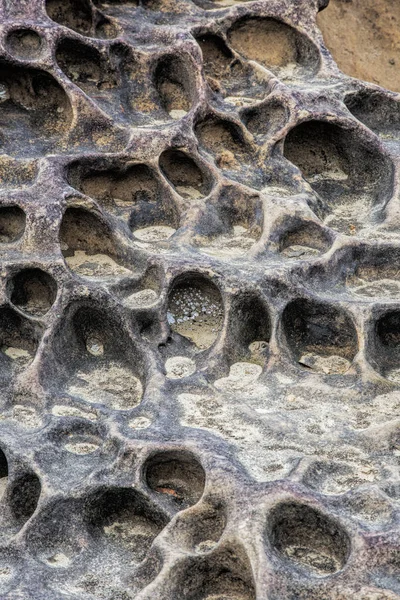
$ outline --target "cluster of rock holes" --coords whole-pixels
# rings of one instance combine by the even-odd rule
[[[268,531],[269,541],[280,555],[317,575],[329,575],[343,568],[349,554],[349,540],[337,524],[311,508],[288,503],[278,507],[269,518]],[[334,196],[339,205],[359,184],[364,173],[357,174],[356,167],[362,161],[346,155],[338,126],[312,122],[297,127],[285,140],[285,156],[300,168],[314,190],[325,200]],[[287,26],[272,19],[264,20],[261,27],[258,19],[251,19],[236,24],[227,35],[232,46],[245,57],[277,70],[280,75],[292,77],[296,69],[281,70],[293,63],[315,71],[318,63],[312,45]],[[304,301],[295,301],[285,308],[283,319],[284,330],[299,361],[306,354],[322,350],[327,356],[340,349],[342,359],[352,360],[356,352],[356,336],[354,326],[338,309],[310,306]],[[196,278],[175,284],[169,298],[169,320],[173,331],[189,339],[201,350],[210,347],[215,341],[222,324],[222,299],[215,285]],[[182,509],[193,505],[200,499],[204,486],[204,471],[191,460],[185,460],[185,478],[181,477],[182,461],[173,453],[153,456],[146,465],[145,474],[148,487],[167,502]],[[65,257],[77,251],[115,255],[113,245],[107,241],[111,235],[83,209],[68,208],[60,233]],[[46,313],[55,300],[56,290],[52,278],[37,268],[18,273],[12,281],[11,303],[22,311],[40,316]],[[168,150],[160,158],[160,166],[164,175],[182,197],[200,197],[209,193],[208,185],[195,161],[179,150]],[[85,35],[112,37],[112,26],[106,21],[96,21],[96,12],[86,3],[51,1],[46,4],[49,16],[58,22]],[[155,79],[163,110],[180,118],[190,109],[190,90],[184,85],[185,77],[174,78],[179,68],[168,60],[155,68]],[[133,490],[117,490],[104,491],[87,520],[92,527],[107,527],[136,505]],[[382,316],[376,323],[377,338],[387,354],[384,364],[398,365],[396,332],[399,318],[397,311]],[[211,149],[220,168],[234,168],[236,160],[240,162],[243,149],[227,126],[221,133],[221,147]],[[16,241],[23,234],[25,217],[20,209],[5,206],[0,213],[0,234],[4,243]],[[9,36],[8,44],[14,54],[27,59],[27,53],[40,50],[40,40],[30,31],[18,31]],[[346,100],[346,105],[354,115],[372,129],[381,129],[374,116],[375,100],[359,98]],[[208,338],[204,341],[190,330],[198,316],[193,314],[211,301],[216,312]],[[243,112],[243,120],[250,131],[259,131],[259,122],[266,122],[262,110]],[[305,246],[300,230],[292,230],[282,243],[281,250],[294,245]],[[97,353],[102,344],[91,334],[86,336],[84,343],[89,354]],[[374,171],[366,185],[371,204],[381,201],[374,186]],[[32,513],[33,504],[22,509],[17,501],[13,510],[18,519],[24,519]],[[99,247],[91,242],[86,245],[88,232],[94,230],[99,238],[105,238]],[[269,327],[260,325],[259,339],[269,339]],[[30,480],[37,493],[37,483],[33,476],[26,479],[22,489],[29,489]],[[348,232],[354,214],[345,217],[345,225],[336,225]],[[12,102],[13,106],[23,106],[10,90],[10,96],[3,102]],[[310,160],[303,161],[305,144],[310,145],[311,138]],[[388,101],[388,122],[393,123],[392,110],[398,109]],[[135,174],[150,180],[148,166]],[[39,130],[45,123],[39,114],[33,125]],[[82,235],[76,234],[76,223],[86,223]],[[145,191],[139,190],[138,202],[148,202]],[[115,208],[122,194],[110,192]],[[370,156],[361,153],[371,166],[379,155]],[[81,189],[88,195],[96,197],[89,184]],[[327,247],[327,241],[322,238],[317,249],[324,251]],[[308,225],[306,237],[314,237],[313,225]],[[224,155],[221,148],[226,145],[232,148],[230,155]],[[201,139],[207,147],[207,131],[202,131]],[[2,459],[0,467],[2,478],[6,478]],[[267,122],[265,134],[271,133],[271,124]],[[277,43],[265,46],[266,37]],[[383,172],[383,158],[376,168]],[[322,208],[323,216],[333,208]],[[86,83],[79,74],[79,82],[84,87]],[[86,91],[92,92],[90,80]],[[86,78],[92,79],[93,69]],[[64,105],[60,100],[56,110]],[[392,129],[383,133],[392,135]]]

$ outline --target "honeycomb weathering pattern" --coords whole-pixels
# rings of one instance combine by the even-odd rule
[[[2,0],[0,11],[0,242],[2,249],[0,325],[1,353],[0,487],[1,491],[0,598],[62,600],[254,600],[325,599],[392,600],[400,596],[400,217],[399,204],[400,96],[341,74],[325,47],[315,18],[328,2],[313,0],[267,0],[243,3],[208,0]]]

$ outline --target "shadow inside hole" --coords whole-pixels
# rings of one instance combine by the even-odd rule
[[[92,403],[100,403],[116,410],[128,410],[138,405],[142,399],[144,382],[147,370],[141,356],[128,335],[124,326],[120,319],[97,307],[81,305],[72,307],[70,313],[66,314],[55,335],[53,352],[54,351],[55,364],[51,360],[52,368],[51,375],[56,384],[65,386],[69,393]],[[69,347],[68,361],[65,361],[65,347]]]
[[[67,94],[53,76],[43,71],[36,69],[12,65],[2,61],[0,65],[0,114],[1,124],[0,131],[2,152],[15,156],[31,156],[42,155],[56,147],[61,137],[68,132],[72,122],[72,108]]]
[[[35,268],[33,269],[25,269],[16,274],[8,284],[8,291],[12,304],[25,312],[35,316],[42,316],[47,313],[55,301],[57,293],[57,286],[55,281],[52,276],[40,269]]]
[[[187,339],[194,344],[195,348],[199,350],[205,350],[211,347],[217,339],[222,329],[224,314],[224,308],[221,294],[217,286],[207,278],[197,273],[186,273],[175,280],[172,284],[168,299],[167,318],[172,331]]]
[[[168,180],[182,197],[192,199],[201,198],[209,193],[211,186],[211,182],[198,165],[187,153],[174,149],[169,149],[160,154],[159,163],[162,172]]]
[[[9,243],[14,242],[21,238],[25,230],[26,222],[26,216],[24,211],[17,206],[4,206],[0,208],[0,243]]]
[[[8,500],[13,518],[20,527],[28,521],[35,511],[38,504],[41,492],[41,485],[38,477],[32,472],[28,472],[18,477],[13,483],[8,495]]]
[[[228,38],[232,48],[248,59],[258,62],[274,72],[284,79],[313,74],[317,71],[320,62],[318,50],[314,44],[305,34],[301,33],[292,27],[278,20],[271,18],[253,18],[244,17],[235,22],[228,32]]]
[[[241,168],[241,163],[250,160],[249,149],[238,126],[232,122],[225,120],[212,117],[209,117],[196,125],[196,134],[202,146],[213,155],[217,165],[224,170],[237,170]]]
[[[179,514],[176,518],[173,527],[170,531],[169,537],[170,541],[189,552],[193,552],[200,555],[210,552],[215,548],[224,532],[226,524],[226,517],[224,509],[221,505],[212,506],[208,504],[201,504]]]
[[[226,347],[226,353],[229,364],[233,364],[239,361],[249,361],[263,366],[269,355],[269,349],[270,333],[271,329],[269,311],[264,301],[256,293],[242,293],[232,299],[228,324]]]
[[[304,299],[298,299],[290,302],[285,309],[282,316],[282,326],[289,347],[294,357],[302,366],[324,374],[343,374],[349,369],[358,349],[358,342],[356,329],[349,315],[343,310],[326,303],[320,303]]]
[[[3,450],[0,449],[0,502],[3,497],[5,493],[7,487],[8,481],[8,462],[5,454]]]
[[[258,139],[265,141],[263,138],[267,138],[275,134],[284,127],[288,118],[288,112],[284,105],[278,100],[272,99],[261,106],[244,110],[241,115],[241,118],[248,130]]]
[[[108,562],[114,553],[114,558],[123,559],[128,553],[130,561],[137,564],[145,559],[155,539],[166,525],[168,521],[167,517],[136,490],[129,488],[107,488],[96,493],[87,501],[85,518],[89,532],[98,543],[97,550],[101,552],[104,562]]]
[[[90,35],[92,28],[92,11],[89,0],[46,0],[46,10],[49,17],[54,21],[63,26],[83,35]]]
[[[375,92],[365,90],[357,93],[347,95],[344,101],[347,108],[356,118],[376,133],[385,137],[400,137],[400,101],[387,93],[377,91]]]
[[[92,212],[83,208],[71,207],[65,211],[61,224],[59,236],[62,253],[69,268],[77,274],[84,277],[113,277],[130,275],[131,271],[123,266],[115,245],[112,232],[109,226]]]
[[[267,94],[267,84],[257,74],[250,65],[244,64],[235,57],[222,38],[213,34],[207,33],[196,37],[196,40],[202,50],[204,71],[206,75],[207,81],[211,89],[224,97],[226,102],[233,103],[235,106],[245,104],[247,99],[262,98]]]
[[[69,166],[68,181],[71,186],[98,201],[104,209],[121,219],[133,229],[160,226],[178,227],[179,217],[175,205],[170,197],[161,186],[159,178],[156,172],[145,164],[129,164],[124,166],[101,170],[93,168],[89,164],[80,161]]]
[[[256,596],[252,571],[249,560],[241,546],[221,548],[207,556],[190,557],[176,569],[173,584],[173,591],[172,596],[188,600],[255,600]]]
[[[9,307],[3,307],[0,311],[0,361],[2,376],[6,378],[10,377],[13,371],[18,372],[26,367],[33,359],[35,355],[42,332],[42,327],[36,324],[19,314]]]
[[[58,500],[46,507],[46,511],[39,515],[37,520],[28,530],[26,536],[28,547],[34,556],[42,561],[52,568],[63,568],[68,567],[75,557],[85,552],[88,547],[88,535],[84,523],[82,506],[80,500]]]
[[[194,240],[196,244],[200,246],[203,252],[221,259],[230,259],[244,256],[260,238],[264,217],[260,198],[257,193],[248,192],[231,185],[225,185],[217,196],[213,196],[208,202],[209,210],[204,216],[207,229],[201,227],[202,223],[198,225],[198,235]],[[210,223],[215,229],[210,231]]]
[[[173,119],[179,119],[186,115],[191,108],[194,98],[195,88],[195,84],[185,61],[170,54],[159,59],[154,71],[154,84],[158,93],[162,109]]]
[[[23,29],[17,29],[10,32],[7,37],[6,44],[10,53],[19,58],[26,59],[34,59],[39,55],[42,47],[42,41],[40,35],[32,29],[25,28]]]
[[[375,331],[374,342],[372,350],[372,357],[374,361],[378,366],[380,373],[392,381],[398,384],[400,383],[400,311],[394,310],[388,312],[380,317],[375,324]]]
[[[120,110],[120,104],[118,82],[118,76],[112,67],[109,60],[97,50],[86,44],[74,39],[66,38],[58,44],[56,52],[56,59],[59,66],[68,78],[97,103],[105,112],[113,114],[117,109]]]
[[[316,223],[310,222],[297,222],[288,227],[288,228],[282,236],[279,243],[279,250],[284,258],[305,260],[323,254],[329,250],[333,242],[333,237]]]
[[[350,540],[344,529],[334,520],[324,515],[312,507],[291,502],[281,504],[274,508],[268,518],[267,535],[270,543],[276,552],[286,560],[314,576],[321,577],[329,576],[343,569],[349,557],[350,551]]]
[[[167,505],[176,510],[182,510],[197,503],[200,499],[204,490],[206,478],[205,471],[195,456],[190,452],[178,450],[173,450],[169,451],[158,451],[148,458],[143,468],[144,479],[149,488],[159,496]]]
[[[338,125],[321,121],[310,121],[301,124],[292,129],[284,141],[284,156],[299,168],[307,181],[324,202],[320,217],[325,219],[325,224],[344,233],[353,234],[371,222],[382,220],[385,206],[392,193],[393,166],[390,160],[371,144],[367,145],[358,138],[357,134]]]

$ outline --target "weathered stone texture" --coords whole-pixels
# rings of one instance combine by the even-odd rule
[[[400,597],[400,95],[343,74],[329,54],[317,25],[317,13],[327,2],[314,0],[266,0],[243,3],[227,0],[3,0],[0,10],[0,230],[1,259],[0,344],[1,409],[0,414],[0,599],[18,600],[390,600]]]

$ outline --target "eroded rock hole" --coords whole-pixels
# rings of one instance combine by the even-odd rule
[[[90,35],[92,24],[92,11],[89,0],[47,0],[46,5],[46,10],[48,15],[51,19],[59,24],[84,35]]]
[[[128,410],[138,405],[142,399],[143,391],[142,381],[144,368],[140,358],[125,332],[119,319],[111,319],[100,309],[82,305],[74,314],[58,334],[56,352],[58,361],[62,361],[64,344],[68,341],[70,349],[70,360],[66,370],[63,365],[63,377],[71,395],[82,398],[88,402],[103,404],[117,410]]]
[[[41,333],[41,329],[23,316],[18,314],[12,309],[8,307],[3,307],[0,311],[0,347],[3,358],[2,361],[4,368],[13,366],[18,369],[26,367],[29,362],[34,358]]]
[[[167,56],[160,59],[154,71],[154,82],[161,101],[162,108],[174,119],[182,118],[190,110],[193,99],[194,84],[184,61],[180,58],[172,56]]]
[[[282,78],[289,78],[295,75],[315,72],[319,65],[319,56],[317,48],[309,38],[292,27],[280,21],[270,18],[249,18],[245,17],[236,22],[228,32],[228,38],[232,47],[246,58],[260,63],[273,71],[277,72]]]
[[[277,100],[272,100],[260,107],[244,110],[241,117],[248,130],[257,138],[262,138],[274,135],[276,133],[284,126],[288,116],[286,108]]]
[[[173,285],[169,295],[167,318],[172,330],[176,333],[192,341],[199,350],[204,350],[210,347],[216,341],[222,328],[224,311],[221,294],[216,285],[206,278],[196,274],[188,274],[176,281]]]
[[[42,41],[40,35],[35,31],[31,29],[17,29],[9,33],[6,41],[8,50],[16,57],[24,59],[32,59],[37,57],[40,53],[42,46]]]
[[[224,532],[226,523],[226,516],[222,507],[218,506],[214,507],[206,504],[193,507],[190,511],[183,512],[176,518],[176,527],[175,531],[172,535],[172,539],[181,547],[190,552],[194,552],[200,555],[210,552],[214,549]]]
[[[210,33],[206,33],[195,38],[202,51],[204,71],[209,85],[214,92],[222,95],[226,102],[235,106],[241,106],[255,98],[264,97],[267,93],[267,87],[261,75],[248,64],[242,63],[239,59],[235,57],[222,38]]]
[[[57,286],[53,278],[47,273],[39,269],[25,269],[14,276],[9,285],[10,298],[12,303],[23,311],[36,316],[41,316],[47,313],[55,301],[57,293]]]
[[[196,457],[191,453],[184,451],[177,450],[175,451],[161,451],[154,454],[147,460],[144,466],[144,478],[149,488],[156,493],[171,505],[179,510],[186,508],[195,504],[199,501],[203,493],[205,485],[205,471]]]
[[[249,293],[250,294],[242,295],[232,299],[228,328],[228,341],[226,350],[229,362],[232,364],[242,360],[253,362],[262,366],[268,357],[269,353],[270,327],[270,319],[269,312],[265,303],[258,295]]]
[[[387,313],[379,318],[375,325],[375,330],[376,342],[373,357],[378,365],[380,372],[389,379],[396,383],[400,383],[400,311],[395,310]]]
[[[203,556],[191,557],[188,562],[184,571],[176,578],[177,586],[174,596],[189,600],[255,600],[256,595],[254,587],[254,580],[249,560],[241,546],[232,547],[226,546],[219,549],[209,556]]]
[[[180,195],[185,198],[193,198],[191,199],[201,198],[209,192],[210,186],[202,171],[193,159],[187,154],[179,150],[170,149],[163,152],[159,159],[159,164],[162,171],[166,177]]]
[[[243,134],[235,124],[229,121],[220,119],[208,118],[196,126],[196,134],[202,146],[209,152],[213,154],[217,165],[224,170],[231,170],[240,169],[241,162],[249,159],[249,149],[243,138]]]
[[[61,136],[68,131],[72,121],[72,110],[67,94],[56,80],[49,74],[41,70],[12,66],[3,62],[0,66],[0,110],[1,124],[0,129],[3,136],[3,151],[11,155],[32,156],[48,151],[55,146]]]
[[[350,368],[352,361],[358,350],[358,345],[356,329],[349,315],[343,310],[328,304],[315,302],[310,300],[299,299],[291,302],[286,306],[282,316],[282,323],[287,342],[294,356],[301,366],[312,369],[323,374],[343,374]]]
[[[350,551],[350,541],[348,535],[338,523],[309,506],[289,502],[277,506],[268,517],[268,537],[273,548],[287,560],[308,571],[315,576],[324,577],[341,570],[346,564]]]
[[[161,226],[176,225],[177,214],[174,206],[166,195],[162,193],[159,179],[154,170],[145,164],[132,164],[125,167],[103,170],[94,170],[81,163],[75,163],[70,166],[68,180],[71,185],[88,196],[95,199],[109,212],[124,220],[129,226],[133,230],[155,226]]]
[[[26,220],[26,216],[23,210],[16,206],[7,206],[5,207],[0,207],[0,243],[10,243],[16,241],[21,238],[25,230]]]
[[[284,145],[284,156],[301,170],[304,177],[324,202],[321,216],[325,218],[325,223],[331,227],[348,234],[353,234],[372,221],[382,219],[385,204],[389,200],[392,190],[392,178],[393,168],[389,159],[371,144],[367,146],[357,138],[356,134],[337,125],[320,121],[310,121],[297,126],[289,132]]]
[[[22,525],[32,516],[36,509],[41,492],[41,485],[38,477],[33,473],[27,473],[20,476],[14,481],[9,500],[12,513],[16,521],[20,525]]]
[[[129,553],[134,563],[139,563],[146,557],[154,540],[166,525],[168,520],[158,509],[151,505],[137,491],[127,488],[113,488],[99,492],[90,502],[86,517],[90,533],[96,538],[101,537],[103,541],[103,551],[105,561],[110,552],[120,555]]]
[[[59,66],[72,82],[79,86],[83,91],[89,95],[95,94],[99,91],[106,91],[114,88],[117,84],[117,80],[106,61],[97,50],[76,40],[69,39],[65,39],[58,45],[56,53],[56,59]]]
[[[90,211],[75,207],[69,207],[64,214],[60,229],[60,245],[67,264],[71,270],[84,277],[105,277],[126,275],[131,272],[121,265],[117,255],[110,228],[103,221]]]
[[[3,450],[0,449],[0,500],[4,495],[8,482],[8,462],[5,454]]]
[[[294,226],[289,228],[287,232],[283,235],[279,245],[279,250],[284,257],[292,259],[306,260],[315,256],[318,256],[328,251],[332,244],[332,238],[318,224],[310,222],[305,223],[299,223]]]
[[[385,137],[396,137],[400,136],[400,101],[394,98],[380,92],[374,92],[362,91],[355,94],[349,94],[345,99],[346,108],[360,121],[376,133]]]

